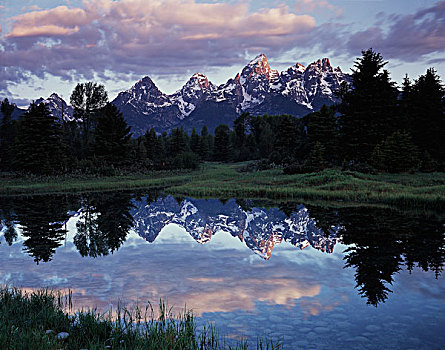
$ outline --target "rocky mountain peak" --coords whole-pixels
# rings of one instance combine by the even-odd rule
[[[140,101],[144,102],[148,101],[153,98],[157,100],[162,99],[160,100],[165,100],[165,95],[159,90],[150,77],[146,76],[140,80],[135,84],[128,90],[123,93],[119,94],[119,95],[123,94],[127,96],[127,100],[135,101]],[[157,103],[161,103],[158,100]]]
[[[59,100],[59,101],[63,99],[56,93],[54,91],[48,98],[48,99]]]
[[[149,77],[145,77],[138,82],[130,89],[119,94],[117,98],[112,102],[121,109],[132,127],[135,135],[142,134],[153,126],[158,131],[169,130],[173,127],[182,126],[189,130],[194,127],[198,129],[205,125],[212,131],[218,124],[225,123],[231,125],[238,115],[243,112],[248,112],[254,115],[271,114],[289,114],[301,117],[311,111],[317,110],[324,104],[332,104],[338,102],[334,93],[343,81],[349,81],[349,76],[337,68],[333,69],[328,58],[319,59],[306,67],[300,63],[296,63],[281,73],[271,68],[265,54],[260,54],[252,60],[233,78],[218,86],[212,84],[203,73],[194,73],[183,86],[174,93],[168,95],[161,92]]]
[[[253,76],[258,75],[262,75],[266,77],[268,81],[275,79],[278,75],[278,71],[271,69],[265,54],[260,54],[251,61],[249,63],[243,70],[241,75],[244,79],[249,80]]]
[[[299,63],[296,63],[295,67],[297,71],[302,72],[302,74],[305,70],[307,68],[303,65]]]
[[[314,70],[320,72],[332,72],[333,70],[332,66],[331,66],[329,58],[322,58],[324,59],[319,59],[316,61],[310,64],[308,67],[309,70]]]
[[[57,117],[61,120],[73,120],[73,108],[66,103],[64,99],[60,97],[57,93],[52,93],[49,97],[45,99],[41,97],[35,101],[36,105],[41,103],[45,104],[53,116]],[[63,110],[63,116],[61,115]]]
[[[201,73],[195,73],[188,81],[185,86],[190,87],[192,87],[203,90],[208,90],[213,86],[205,75]]]

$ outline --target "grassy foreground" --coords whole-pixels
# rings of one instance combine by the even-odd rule
[[[136,308],[134,310],[118,309],[113,317],[111,312],[102,315],[92,310],[75,312],[70,315],[71,295],[44,289],[33,292],[25,292],[19,289],[3,287],[0,291],[0,342],[2,349],[31,349],[35,350],[60,349],[142,349],[165,350],[190,350],[249,349],[247,342],[243,341],[227,345],[224,338],[218,336],[213,326],[198,332],[192,313],[187,311],[175,317],[164,303],[160,302],[158,316],[154,318],[154,311],[149,303],[144,309]],[[274,350],[281,349],[281,345],[257,340],[257,350]]]
[[[183,172],[155,172],[150,175],[121,176],[97,178],[68,178],[0,179],[0,195],[102,190],[148,188],[164,188],[167,193],[186,196],[228,198],[234,197],[251,198],[264,198],[276,200],[309,200],[338,201],[373,204],[382,204],[398,207],[439,210],[445,208],[445,173],[389,174],[372,175],[349,171],[345,172],[338,170],[330,169],[317,173],[286,175],[279,169],[250,172],[241,172],[246,163],[230,164],[207,163],[202,165],[200,170]]]

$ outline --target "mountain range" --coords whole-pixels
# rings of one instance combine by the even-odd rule
[[[218,231],[223,231],[237,238],[255,253],[264,259],[270,259],[274,246],[283,242],[287,242],[296,247],[303,249],[309,246],[327,253],[332,253],[336,243],[341,241],[338,235],[339,227],[332,227],[326,236],[318,226],[316,221],[310,217],[309,211],[302,205],[288,216],[277,208],[266,209],[257,207],[244,209],[233,198],[224,203],[216,199],[207,200],[186,198],[179,203],[171,195],[149,203],[144,199],[134,202],[132,213],[134,220],[134,229],[139,236],[150,242],[154,242],[163,228],[169,224],[175,224],[185,229],[198,243],[203,244],[208,243]]]
[[[157,132],[168,131],[175,127],[183,127],[189,131],[195,127],[199,131],[205,124],[212,132],[218,124],[226,124],[231,127],[234,120],[243,112],[248,112],[254,115],[272,114],[270,115],[288,114],[300,117],[310,112],[320,109],[323,104],[331,105],[339,101],[334,93],[343,82],[351,83],[350,75],[343,73],[339,67],[333,69],[328,58],[319,59],[306,67],[298,63],[281,72],[271,68],[265,55],[261,53],[251,61],[233,78],[218,86],[214,84],[202,73],[196,73],[177,91],[170,95],[162,92],[148,76],[144,77],[127,90],[119,93],[112,103],[119,108],[136,136],[144,134],[147,129],[154,128]],[[36,102],[44,102],[55,116],[62,117],[62,105],[64,118],[72,119],[72,108],[54,92],[46,99],[40,98]]]

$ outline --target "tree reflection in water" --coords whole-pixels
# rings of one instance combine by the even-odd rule
[[[65,223],[70,217],[68,213],[69,204],[68,197],[63,195],[49,197],[44,196],[26,197],[16,198],[4,206],[6,201],[2,199],[2,208],[7,208],[7,210],[2,209],[7,228],[5,235],[6,241],[10,244],[17,239],[17,234],[16,227],[11,223],[16,223],[20,225],[21,230],[24,240],[23,244],[25,252],[31,256],[38,265],[40,261],[47,262],[51,260],[57,248],[61,245],[66,233]]]
[[[434,214],[398,211],[386,208],[362,207],[334,208],[318,206],[306,206],[310,216],[326,238],[335,233],[341,236],[341,241],[349,247],[344,251],[345,268],[355,268],[355,281],[359,294],[366,299],[367,303],[375,306],[387,300],[394,280],[394,275],[403,269],[410,271],[417,267],[424,271],[433,270],[437,279],[442,272],[445,261],[445,239],[444,218]],[[96,257],[110,254],[119,249],[125,241],[130,230],[134,225],[135,201],[141,200],[141,196],[126,192],[88,193],[82,196],[62,195],[0,198],[0,216],[2,231],[6,242],[10,245],[18,239],[18,226],[22,231],[24,251],[32,257],[36,263],[50,261],[67,234],[66,223],[74,211],[79,216],[74,235],[74,244],[82,256]],[[248,213],[254,208],[265,206],[259,202],[241,199],[235,202],[243,213]],[[219,206],[224,207],[224,202],[216,205],[199,207],[200,215],[211,217],[220,215]],[[278,207],[289,218],[294,211],[302,209],[302,205],[297,203],[281,203]],[[156,193],[144,197],[147,205],[158,198]],[[237,217],[233,220],[239,220],[241,214],[235,210]]]
[[[82,201],[82,208],[80,214],[80,220],[76,223],[77,231],[74,237],[74,242],[81,255],[93,257],[108,255],[118,249],[124,243],[129,232],[133,225],[133,218],[130,212],[133,207],[132,202],[132,194],[119,192],[112,192],[108,193],[97,193],[85,196]]]
[[[444,219],[432,214],[423,214],[379,208],[360,207],[350,208],[343,208],[335,210],[319,208],[309,208],[311,215],[321,222],[320,228],[341,225],[340,233],[344,244],[350,246],[344,251],[345,268],[351,267],[355,269],[355,275],[356,287],[362,297],[366,298],[368,304],[376,306],[388,298],[388,293],[393,292],[390,288],[394,280],[394,274],[405,268],[411,272],[416,265],[424,271],[433,270],[437,279],[442,272],[445,261],[445,238]]]

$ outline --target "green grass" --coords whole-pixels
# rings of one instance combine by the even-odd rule
[[[192,181],[170,187],[166,191],[172,194],[199,197],[209,197],[228,198],[232,197],[263,198],[278,200],[289,200],[302,201],[306,200],[331,201],[341,201],[358,203],[377,204],[408,208],[415,206],[419,209],[445,209],[445,173],[419,174],[370,175],[353,172],[343,172],[339,170],[330,169],[317,173],[290,175],[284,175],[280,169],[267,170],[250,173],[245,173],[237,171],[243,166],[237,164],[227,165],[211,164],[203,173]]]
[[[65,192],[77,192],[100,191],[120,189],[155,188],[163,188],[170,186],[181,184],[187,181],[187,176],[192,173],[187,171],[177,172],[158,171],[147,174],[124,175],[120,176],[95,177],[81,176],[77,177],[71,176],[35,177],[7,178],[0,178],[0,195],[40,194],[58,193]]]
[[[102,314],[94,310],[82,310],[73,313],[71,309],[71,295],[45,289],[32,292],[26,292],[16,288],[1,287],[0,292],[0,343],[2,349],[31,349],[36,350],[45,349],[141,349],[164,350],[189,350],[245,349],[249,348],[247,341],[231,342],[229,345],[223,337],[219,336],[215,328],[211,326],[198,330],[192,312],[186,311],[176,317],[161,300],[156,315],[151,304],[147,304],[144,308],[136,307],[132,310],[122,308]],[[257,350],[276,350],[281,348],[281,344],[268,341],[257,340]],[[65,332],[69,334],[66,339],[58,339],[59,332]]]
[[[325,201],[329,202],[342,201],[354,203],[387,205],[396,207],[440,210],[445,208],[445,173],[389,174],[372,175],[355,172],[330,169],[317,173],[286,175],[279,169],[274,169],[248,173],[240,171],[246,163],[229,164],[205,163],[197,171],[155,172],[149,175],[137,174],[130,176],[122,176],[95,178],[74,178],[70,177],[52,178],[42,178],[0,179],[0,195],[40,193],[97,191],[119,189],[164,188],[168,194],[199,197],[229,198],[233,197],[304,201]]]

